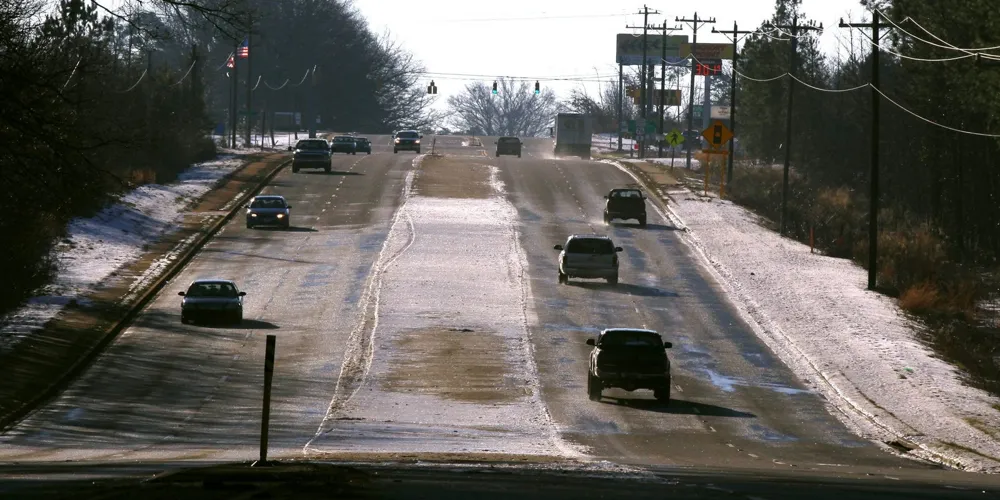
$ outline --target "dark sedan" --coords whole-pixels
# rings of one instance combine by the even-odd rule
[[[422,136],[416,130],[406,130],[395,133],[393,140],[393,149],[395,154],[402,150],[414,151],[419,155],[421,151],[421,140]]]
[[[357,149],[354,137],[348,136],[334,136],[330,149],[331,153],[337,153],[356,154]]]
[[[246,228],[252,228],[259,226],[263,226],[270,225],[282,227],[287,229],[290,225],[290,211],[291,207],[282,196],[274,195],[261,195],[253,198],[247,206],[246,219]]]
[[[356,151],[360,152],[364,152],[367,154],[372,154],[372,146],[370,140],[366,138],[360,137],[355,138],[356,147]]]
[[[520,158],[522,151],[522,144],[518,137],[501,137],[495,142],[496,146],[495,156],[499,157],[502,155],[515,155]]]
[[[240,291],[232,280],[205,279],[192,282],[186,291],[178,292],[183,298],[181,304],[181,319],[182,323],[217,319],[232,323],[241,323],[243,315],[243,303],[246,292]]]
[[[319,138],[311,138],[307,139],[299,140],[294,147],[294,152],[292,168],[293,173],[297,173],[302,168],[323,168],[328,173],[332,170],[330,145],[325,139]]]

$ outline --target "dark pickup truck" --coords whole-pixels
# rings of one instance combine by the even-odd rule
[[[669,402],[671,385],[670,362],[664,350],[673,346],[670,342],[664,342],[659,334],[653,330],[612,328],[603,330],[596,341],[592,339],[587,339],[587,345],[595,346],[590,356],[587,385],[588,394],[591,400],[597,401],[601,399],[603,388],[621,388],[629,392],[639,389],[652,389],[656,399],[665,404]]]
[[[603,216],[605,224],[609,224],[614,219],[619,219],[623,220],[632,219],[636,219],[641,227],[645,227],[647,219],[645,201],[645,197],[639,189],[631,188],[621,188],[612,190],[604,197],[607,201]]]

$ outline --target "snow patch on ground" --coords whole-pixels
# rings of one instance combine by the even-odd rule
[[[830,402],[847,414],[853,427],[876,441],[903,440],[918,446],[908,454],[976,471],[1000,472],[1000,413],[993,407],[1000,402],[985,392],[964,385],[956,368],[935,356],[931,349],[917,339],[914,325],[890,298],[866,290],[866,271],[851,262],[810,253],[809,246],[785,239],[759,225],[754,214],[730,202],[713,199],[709,203],[687,195],[671,198],[670,216],[678,226],[686,228],[685,238],[725,287],[757,333],[799,376],[814,383]]]
[[[86,307],[82,297],[93,291],[97,285],[123,266],[139,258],[147,246],[175,228],[187,207],[213,188],[221,179],[235,171],[243,162],[242,158],[226,156],[216,160],[192,166],[180,174],[177,181],[168,185],[150,184],[142,186],[124,195],[115,203],[105,208],[92,217],[74,219],[67,225],[66,235],[53,250],[56,269],[52,282],[39,290],[24,306],[0,319],[0,349],[8,349],[26,336],[41,328],[67,305],[73,302]]]

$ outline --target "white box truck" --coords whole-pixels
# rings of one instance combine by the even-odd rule
[[[553,155],[557,157],[566,156],[577,156],[584,159],[590,159],[592,135],[592,119],[589,115],[574,113],[561,113],[556,116],[555,125],[555,143]]]

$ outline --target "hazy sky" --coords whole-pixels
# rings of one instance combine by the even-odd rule
[[[615,34],[631,32],[625,25],[642,25],[642,15],[634,15],[644,6],[641,2],[609,0],[351,0],[376,32],[388,31],[432,72],[491,75],[485,81],[492,82],[492,76],[519,76],[539,78],[542,86],[554,88],[562,98],[579,82],[545,80],[546,76],[584,75],[591,77],[598,74],[616,80]],[[699,16],[715,17],[718,29],[732,29],[734,20],[745,30],[756,28],[773,14],[775,0],[715,0],[707,2],[650,1],[645,5],[662,12],[649,18],[649,23],[660,25],[667,19],[669,28],[679,24],[685,29],[673,33],[691,35],[690,26],[674,21],[675,17],[692,18],[697,7]],[[803,0],[803,10],[808,17],[822,23],[826,29],[820,39],[823,50],[831,54],[846,40],[849,30],[837,27],[841,17],[859,19],[865,12],[857,0]],[[440,103],[469,81],[434,76]],[[699,31],[699,41],[725,43],[726,37],[711,33],[711,24]],[[596,84],[587,84],[590,91],[596,90]]]

